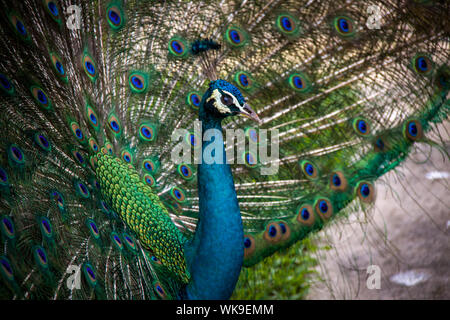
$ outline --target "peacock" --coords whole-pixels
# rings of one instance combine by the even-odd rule
[[[449,56],[450,2],[433,0],[332,1],[328,0],[161,1],[137,0],[34,0],[12,1],[1,0],[0,117],[0,235],[0,296],[4,299],[229,299],[243,267],[249,267],[303,239],[354,209],[370,210],[376,199],[375,181],[400,166],[416,143],[428,144],[448,157],[442,141],[426,135],[448,118],[450,77]]]

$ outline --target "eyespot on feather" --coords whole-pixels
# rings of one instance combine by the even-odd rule
[[[431,58],[427,54],[419,53],[418,52],[411,60],[411,66],[416,73],[420,75],[428,76],[429,75],[433,72],[434,68],[434,64]]]
[[[114,232],[111,232],[110,237],[110,239],[114,246],[117,250],[122,251],[123,249],[123,242],[118,233]]]
[[[65,209],[65,202],[63,197],[59,191],[55,190],[50,193],[50,195],[51,199],[60,211],[64,211]]]
[[[70,123],[70,127],[72,132],[75,137],[80,143],[84,143],[85,141],[85,137],[78,123],[73,121],[73,122]]]
[[[150,187],[155,187],[156,185],[156,181],[151,174],[145,174],[143,178],[144,183]]]
[[[10,79],[5,75],[1,73],[0,74],[0,88],[4,93],[8,95],[12,95],[15,93],[15,89]]]
[[[46,110],[50,110],[52,106],[51,100],[48,97],[44,90],[40,87],[36,85],[34,85],[30,87],[30,89],[31,93],[36,102],[42,109]]]
[[[370,123],[365,119],[361,118],[355,118],[352,123],[354,131],[359,135],[362,136],[366,136],[370,135],[371,127]]]
[[[251,256],[255,251],[256,246],[255,245],[255,241],[252,235],[244,235],[244,259],[245,259]]]
[[[89,145],[91,150],[95,153],[99,152],[100,150],[98,144],[95,139],[91,137],[90,139],[89,137]]]
[[[157,131],[155,127],[156,126],[151,123],[144,123],[140,125],[139,130],[139,138],[143,141],[150,142],[155,140]]]
[[[304,205],[299,206],[297,210],[297,214],[296,219],[298,222],[302,224],[310,227],[310,226],[314,225],[315,221],[315,217],[313,209],[311,205],[307,204],[302,204]]]
[[[420,140],[424,137],[424,135],[422,125],[420,121],[415,119],[406,120],[403,126],[403,134],[406,139],[413,142]]]
[[[120,136],[120,135],[122,131],[121,123],[118,118],[115,114],[111,114],[108,118],[108,125],[113,134],[117,137]]]
[[[280,220],[278,223],[281,232],[281,236],[280,240],[282,241],[286,241],[286,240],[290,239],[291,235],[291,229],[289,225],[284,221]]]
[[[88,218],[87,220],[86,218],[86,225],[90,233],[95,239],[99,239],[100,237],[100,233],[98,228],[97,225],[93,219]]]
[[[144,161],[142,163],[142,169],[150,173],[154,173],[155,171],[156,166],[154,162],[150,159],[144,159]]]
[[[436,86],[441,90],[448,90],[450,87],[450,67],[446,66],[447,65],[443,65],[437,70],[436,74],[435,81]]]
[[[319,173],[316,165],[310,161],[308,160],[304,160],[300,162],[300,167],[305,176],[309,179],[314,180],[318,178]]]
[[[178,165],[177,170],[178,174],[185,180],[189,181],[193,179],[193,171],[191,167],[187,164],[186,164],[183,163]]]
[[[6,238],[10,239],[14,239],[16,235],[14,222],[13,222],[11,218],[5,215],[2,215],[0,219],[0,228],[1,232]]]
[[[375,189],[372,183],[367,181],[360,181],[355,188],[357,197],[363,202],[366,203],[372,203],[375,199]]]
[[[174,200],[180,203],[184,203],[186,200],[186,196],[184,190],[176,186],[175,186],[171,188],[170,193],[170,194]]]
[[[8,258],[4,256],[0,256],[0,272],[4,278],[8,281],[12,281],[14,280],[14,276],[13,269],[11,263]]]
[[[198,92],[196,92],[192,91],[187,94],[186,100],[186,104],[195,110],[198,110],[201,102],[201,94]]]
[[[176,214],[178,215],[179,214],[183,211],[183,208],[181,204],[175,201],[171,200],[167,202],[165,202],[166,207],[171,210]]]
[[[22,166],[25,164],[26,160],[25,155],[20,147],[16,144],[11,144],[8,148],[7,150],[8,158],[13,165],[18,166]]]
[[[167,295],[163,287],[162,286],[159,282],[156,282],[154,285],[154,289],[158,296],[162,299],[167,299]]]
[[[292,73],[288,78],[288,83],[291,88],[297,92],[302,93],[306,93],[311,91],[312,85],[311,87],[311,82],[307,76],[305,74],[301,73]]]
[[[124,240],[125,247],[134,254],[138,252],[136,251],[138,250],[134,239],[132,236],[127,233],[123,232],[125,233],[122,233],[122,237]]]
[[[153,254],[151,254],[150,259],[151,263],[157,264],[158,265],[162,265],[162,262]]]
[[[107,214],[107,216],[110,212],[110,211],[107,204],[104,200],[102,200],[99,202],[99,206],[103,213]]]
[[[47,255],[45,249],[41,246],[34,246],[33,250],[33,254],[35,262],[38,266],[44,269],[47,269],[48,267],[48,260]]]
[[[49,219],[45,217],[40,217],[39,220],[39,226],[42,234],[45,238],[49,239],[53,237],[53,230],[52,225]]]
[[[169,40],[169,44],[168,46],[170,55],[176,58],[183,58],[187,57],[189,52],[188,53],[187,47],[188,49],[188,45],[186,41],[180,37],[174,37]]]
[[[325,221],[332,217],[333,211],[333,207],[329,199],[325,198],[320,198],[315,201],[315,206],[314,204],[315,211],[323,221]]]
[[[346,16],[338,16],[333,19],[333,27],[337,34],[343,38],[349,38],[353,37],[356,33],[355,22],[350,18]]]
[[[229,26],[225,32],[224,37],[226,41],[231,47],[238,48],[242,47],[248,43],[248,36],[246,32],[245,32],[241,29],[235,26]]]
[[[185,141],[195,149],[199,149],[202,145],[201,140],[192,132],[188,132],[185,137]]]
[[[243,71],[239,71],[235,74],[234,79],[235,83],[239,86],[238,87],[244,90],[250,90],[253,86],[254,81],[250,74],[247,72]]]
[[[67,82],[68,80],[68,78],[61,59],[60,58],[56,53],[51,52],[50,54],[50,58],[52,62],[53,67],[55,71],[55,72],[58,76],[63,82]]]
[[[270,222],[272,223],[267,224],[263,235],[263,239],[270,243],[274,244],[279,242],[282,238],[282,234],[281,229],[279,223],[275,222]]]
[[[85,73],[92,82],[96,82],[95,81],[98,76],[98,74],[96,64],[94,60],[86,50],[83,54],[81,61],[82,67],[85,72]]]
[[[75,181],[75,189],[77,193],[77,194],[86,199],[90,197],[90,193],[88,187],[83,182],[79,181]]]
[[[348,182],[343,172],[341,171],[335,171],[337,172],[333,172],[330,176],[330,188],[335,191],[341,191],[341,192],[346,190],[348,185]]]
[[[254,143],[259,143],[259,136],[258,131],[254,128],[250,127],[245,129],[245,133],[246,137]]]
[[[85,160],[83,156],[78,150],[74,149],[70,151],[72,152],[73,157],[78,163],[84,167],[86,166],[86,164]]]
[[[61,16],[60,12],[61,12],[58,4],[57,1],[53,0],[44,0],[43,3],[45,10],[54,21],[56,21],[59,25],[61,22]]]
[[[47,137],[43,133],[37,132],[36,134],[35,132],[33,139],[36,145],[40,147],[41,150],[47,152],[51,151],[51,145]]]
[[[257,157],[250,151],[246,151],[242,154],[242,158],[243,160],[245,165],[249,168],[254,168],[258,166],[258,164]]]
[[[87,282],[91,288],[95,288],[97,284],[97,279],[94,268],[93,267],[90,263],[84,263],[82,267],[83,274]]]
[[[105,150],[106,150],[107,154],[112,155],[113,155],[113,146],[110,142],[106,142],[104,146]]]
[[[86,116],[88,120],[88,121],[93,128],[93,130],[94,128],[97,132],[99,128],[99,120],[97,115],[93,108],[93,107],[88,104],[86,104]]]
[[[292,15],[288,13],[281,13],[276,17],[275,24],[276,29],[287,38],[292,38],[297,37],[300,33],[301,32],[299,19],[297,19]]]
[[[5,187],[9,185],[9,179],[7,171],[2,167],[0,165],[0,187]]]
[[[18,14],[14,12],[10,12],[8,15],[9,21],[16,35],[18,35],[20,39],[21,39],[27,42],[31,39],[24,21]]]
[[[120,4],[112,2],[106,9],[105,15],[109,25],[112,29],[116,31],[122,28],[125,22],[124,12]]]
[[[121,157],[125,163],[127,163],[132,164],[133,162],[133,157],[131,153],[127,150],[124,150],[123,152],[122,150]]]
[[[378,153],[379,152],[385,152],[389,150],[390,148],[390,144],[386,138],[382,136],[376,136],[373,143],[374,147],[374,151]]]
[[[98,160],[97,156],[91,156],[89,160],[91,167],[95,170],[97,167],[98,169]]]
[[[146,73],[138,71],[133,71],[135,72],[131,72],[128,78],[129,86],[132,92],[135,93],[144,93],[148,90],[149,86],[149,75]]]

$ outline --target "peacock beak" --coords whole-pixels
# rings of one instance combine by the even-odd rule
[[[254,110],[246,103],[245,102],[242,108],[240,108],[239,114],[245,117],[247,117],[259,123],[261,123],[261,121],[260,119]]]

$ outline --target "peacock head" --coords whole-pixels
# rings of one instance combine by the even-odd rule
[[[254,112],[246,102],[242,94],[238,88],[226,81],[220,79],[211,82],[208,90],[203,97],[204,102],[203,107],[200,111],[201,118],[211,118],[221,120],[229,116],[240,115],[247,117],[257,122],[260,122],[258,115]]]

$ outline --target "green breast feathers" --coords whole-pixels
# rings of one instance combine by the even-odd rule
[[[97,178],[100,184],[103,196],[111,207],[135,234],[139,240],[142,247],[152,252],[155,257],[165,266],[179,277],[185,284],[189,278],[189,274],[186,268],[183,249],[184,239],[181,233],[171,220],[168,211],[161,202],[158,195],[154,194],[150,187],[142,181],[134,168],[130,167],[119,159],[100,152],[97,154],[98,160],[98,166],[96,169]]]

